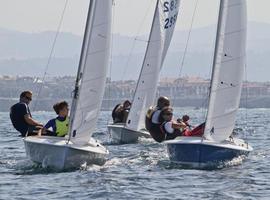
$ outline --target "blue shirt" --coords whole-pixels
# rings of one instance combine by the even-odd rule
[[[22,137],[26,137],[25,136],[28,130],[29,124],[25,121],[24,116],[27,114],[31,116],[30,110],[27,104],[22,102],[21,102],[14,104],[10,109],[10,118],[13,125],[16,130],[20,132]]]
[[[60,121],[65,121],[66,117],[62,117],[58,116],[59,117],[50,120],[46,123],[45,128],[47,129],[52,128],[54,133],[56,133],[56,121],[54,120],[58,119]]]

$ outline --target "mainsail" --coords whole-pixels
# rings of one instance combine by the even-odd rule
[[[208,139],[216,141],[222,141],[228,138],[232,132],[235,124],[236,116],[240,100],[243,75],[245,63],[246,37],[246,4],[245,0],[221,0],[220,7],[218,26],[214,59],[212,77],[209,105],[204,136]]]
[[[169,46],[171,41],[179,10],[180,0],[158,0],[157,2],[148,43],[142,67],[133,100],[130,112],[127,120],[126,127],[133,130],[138,130],[144,127],[145,110],[150,106],[153,105],[156,92],[159,75],[164,60]]]
[[[84,144],[88,142],[95,129],[105,87],[107,70],[109,62],[109,58],[111,37],[111,24],[112,4],[112,0],[91,0],[89,6],[89,11],[86,26],[83,44],[77,78],[74,97],[72,104],[70,121],[71,119],[69,138],[70,136],[71,141],[77,144]]]

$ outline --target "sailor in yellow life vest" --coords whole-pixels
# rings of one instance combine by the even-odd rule
[[[53,106],[53,108],[58,116],[55,118],[48,121],[47,123],[44,127],[42,135],[47,135],[54,136],[63,137],[68,133],[69,123],[68,110],[69,112],[68,104],[66,101],[62,101],[57,103]]]

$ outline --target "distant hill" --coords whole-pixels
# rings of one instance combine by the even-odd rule
[[[42,76],[44,73],[55,35],[55,32],[27,33],[3,29],[0,29],[0,75],[7,75]],[[185,62],[182,71],[180,67],[187,39],[188,31],[176,31],[165,62],[161,75],[164,76],[178,76],[181,70],[181,75],[198,75],[204,77],[210,77],[210,67],[212,64],[212,60],[216,27],[211,26],[192,30],[189,44],[187,50]],[[140,36],[136,39],[118,34],[113,35],[112,58],[112,64],[110,76],[115,80],[122,79],[137,79],[142,62],[148,36]],[[248,27],[247,54],[247,68],[248,80],[255,81],[268,81],[270,72],[270,62],[268,58],[270,54],[270,24],[249,22]],[[82,37],[69,33],[60,33],[57,40],[52,59],[48,68],[48,74],[52,76],[75,75],[78,63],[82,39]]]

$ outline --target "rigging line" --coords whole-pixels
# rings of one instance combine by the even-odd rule
[[[198,4],[198,0],[196,0],[196,2],[192,17],[192,20],[190,25],[190,29],[189,29],[187,41],[185,46],[184,53],[182,59],[182,60],[180,67],[179,76],[180,78],[182,74],[182,70],[184,65],[186,55],[189,42],[191,33],[193,27],[195,16],[197,9]]]
[[[52,46],[47,63],[45,67],[44,74],[42,78],[42,82],[39,88],[37,95],[37,99],[39,98],[41,91],[44,85],[44,81],[47,74],[48,68],[51,62],[53,53],[55,48],[56,41],[60,32],[60,28],[61,28],[64,16],[67,6],[69,0],[66,0],[65,3],[64,8],[61,14],[60,21],[57,27],[57,29],[53,42]],[[33,107],[33,110],[35,110],[37,103],[37,101],[35,101],[35,103]]]
[[[126,75],[127,69],[129,65],[131,58],[131,56],[135,47],[136,40],[137,41],[141,41],[137,38],[139,34],[139,33],[141,30],[143,23],[147,20],[145,20],[147,16],[149,13],[150,7],[151,9],[152,2],[151,2],[148,7],[147,10],[147,11],[144,16],[143,19],[140,24],[138,30],[135,35],[135,37],[133,41],[131,49],[128,56],[127,61],[125,65],[124,71],[122,76],[121,78],[122,82],[125,75]],[[146,41],[147,44],[150,41]]]
[[[246,130],[244,130],[244,136],[246,140],[247,138],[248,122],[247,124],[248,117],[247,109],[248,103],[247,103],[248,101],[248,87],[247,83],[248,85],[247,78],[247,65],[246,62],[244,66],[245,68],[245,76],[246,88],[245,103],[245,124]]]
[[[187,41],[185,47],[184,52],[181,63],[179,71],[178,78],[181,78],[182,74],[182,72],[185,60],[187,50],[190,38],[191,32],[193,27],[195,16],[195,12],[196,14],[198,4],[198,0],[196,0],[195,7],[193,11],[191,22],[188,34]],[[175,102],[175,98],[173,98],[173,105]]]
[[[135,40],[147,43],[149,42],[147,40],[135,38],[134,40]],[[158,41],[159,41],[159,40],[158,39]]]
[[[111,34],[111,40],[110,57],[109,74],[109,78],[107,86],[108,86],[108,110],[110,110],[111,105],[110,98],[111,100],[111,95],[112,79],[111,81],[112,75],[112,66],[113,54],[112,56],[113,48],[113,43],[114,39],[113,34]],[[113,0],[112,5],[113,6],[112,13],[112,33],[114,32],[115,15],[115,1],[117,0]],[[110,118],[111,115],[108,115],[107,121],[107,125],[109,124]]]

